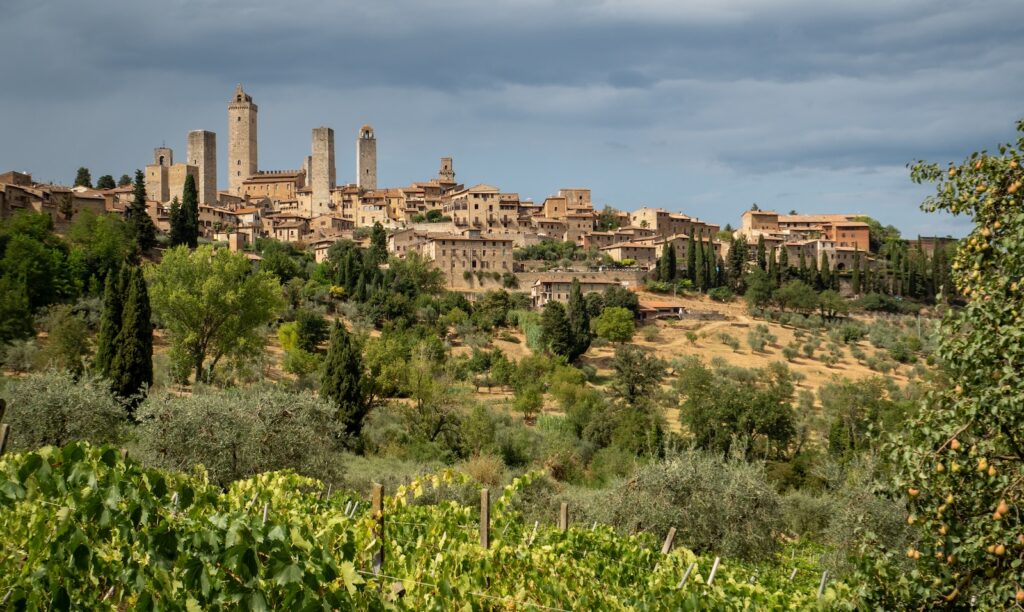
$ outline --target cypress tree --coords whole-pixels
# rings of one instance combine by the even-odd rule
[[[756,261],[759,268],[764,271],[767,271],[767,259],[766,248],[763,234],[759,235],[756,249]]]
[[[715,261],[714,248],[709,234],[706,244],[706,252],[704,257],[705,267],[705,290],[711,289],[714,285],[714,271]]]
[[[728,272],[727,276],[731,282],[734,289],[738,291],[742,291],[743,277],[746,269],[747,247],[745,237],[737,240],[734,236],[730,238],[730,247],[728,255]]]
[[[128,275],[123,306],[121,328],[115,342],[116,348],[110,364],[110,378],[113,392],[122,399],[129,400],[131,409],[139,403],[153,381],[152,357],[153,343],[151,312],[146,283],[141,268],[134,265]]]
[[[369,403],[363,381],[363,370],[362,357],[358,346],[352,339],[348,332],[340,322],[336,322],[332,331],[330,344],[325,360],[320,392],[320,396],[330,401],[337,411],[336,415],[348,434],[355,436],[360,433],[363,420],[368,411]]]
[[[568,356],[572,349],[572,339],[569,324],[564,306],[555,300],[549,300],[544,306],[541,316],[541,329],[544,343],[554,355]]]
[[[370,254],[374,265],[378,265],[387,261],[387,234],[385,229],[379,222],[375,222],[371,234]]]
[[[717,271],[715,283],[715,287],[723,287],[728,286],[729,283],[728,270],[722,257],[718,255],[717,260]]]
[[[798,277],[806,283],[808,280],[808,274],[807,263],[805,253],[802,245],[799,251],[798,263],[799,267],[798,272]]]
[[[695,285],[698,290],[703,291],[706,289],[704,282],[705,282],[706,275],[705,271],[706,267],[704,261],[704,250],[702,241],[698,241],[695,246],[694,253],[695,260],[694,273],[694,279]]]
[[[819,272],[818,265],[818,256],[816,253],[810,260],[810,268],[808,274],[808,283],[812,285],[815,289],[820,291],[822,282]]]
[[[146,192],[144,175],[141,170],[136,170],[134,182],[133,201],[129,206],[127,213],[129,225],[140,249],[145,251],[156,245],[156,228],[148,213],[146,201],[147,197]]]
[[[771,247],[768,252],[768,274],[773,287],[779,287],[779,275],[775,247]]]
[[[667,256],[668,261],[667,266],[669,276],[668,281],[673,281],[676,279],[678,266],[676,252],[674,246],[671,241],[666,243],[666,248],[668,249]]]
[[[169,223],[170,227],[169,236],[169,242],[170,246],[177,246],[186,243],[186,229],[184,225],[184,215],[176,195],[172,200],[169,215]]]
[[[830,263],[827,254],[822,259],[817,288],[820,291],[831,287],[832,279],[832,275],[830,267]]]
[[[74,186],[83,186],[88,188],[92,188],[91,174],[88,168],[80,167],[77,171]]]
[[[128,266],[122,266],[119,270],[108,273],[105,285],[104,299],[94,365],[96,370],[102,377],[110,378],[110,368],[116,349],[116,341],[121,329],[124,296],[126,292]]]
[[[788,252],[788,250],[784,244],[780,246],[779,261],[779,265],[778,265],[780,276],[780,285],[786,281],[787,281],[790,275],[790,270]]]
[[[859,295],[861,292],[861,257],[859,249],[855,249],[853,261],[853,268],[851,284],[851,288],[854,295]]]
[[[189,248],[194,249],[198,246],[199,227],[198,198],[198,193],[193,175],[187,174],[184,185],[181,206],[182,225],[184,238],[184,244],[187,244]]]
[[[693,228],[691,227],[688,238],[687,259],[687,277],[695,286],[697,283],[697,276],[696,272],[697,268],[696,263],[696,259],[697,255],[696,251]]]
[[[586,305],[578,279],[574,278],[571,285],[567,311],[568,325],[572,344],[571,352],[567,356],[570,362],[574,361],[588,350],[591,343],[590,320]]]

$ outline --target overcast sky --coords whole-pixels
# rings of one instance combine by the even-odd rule
[[[153,148],[166,142],[183,161],[188,129],[217,131],[221,186],[226,186],[226,104],[240,82],[259,105],[260,169],[297,169],[310,150],[310,129],[324,124],[335,129],[339,183],[354,180],[354,142],[359,125],[371,123],[378,138],[380,186],[400,186],[435,176],[440,156],[452,156],[460,183],[486,182],[538,201],[562,187],[590,187],[597,205],[666,207],[725,225],[750,206],[807,212],[861,212],[897,226],[906,234],[963,234],[967,220],[921,213],[917,205],[932,189],[910,183],[906,163],[921,158],[943,163],[1015,138],[1014,121],[1024,116],[1024,4],[1019,0],[842,0],[358,0],[160,0],[0,0],[0,118],[0,169],[30,170],[37,180],[70,183],[78,166],[115,177],[151,162]]]

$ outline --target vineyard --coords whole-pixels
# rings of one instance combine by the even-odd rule
[[[606,609],[846,609],[850,590],[840,582],[823,586],[819,570],[801,559],[755,566],[704,557],[645,534],[625,536],[601,525],[572,525],[564,509],[558,527],[525,522],[516,510],[516,498],[533,478],[527,473],[479,506],[445,499],[438,492],[465,484],[465,477],[450,471],[418,479],[384,497],[378,488],[375,505],[351,493],[327,491],[320,482],[288,472],[269,473],[232,484],[226,492],[208,482],[203,472],[189,475],[148,469],[112,448],[73,443],[62,449],[47,447],[35,452],[4,456],[0,463],[0,607],[7,609],[89,609],[188,610],[228,608],[308,610],[317,609],[524,609],[547,610]]]

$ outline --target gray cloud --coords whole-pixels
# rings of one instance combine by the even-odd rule
[[[339,135],[339,176],[349,176],[346,135],[366,120],[375,124],[381,139],[382,180],[403,184],[432,174],[438,154],[455,154],[460,179],[491,182],[538,198],[567,183],[592,185],[600,199],[628,208],[643,202],[678,208],[724,223],[753,201],[783,193],[798,206],[857,205],[910,231],[936,222],[914,210],[923,192],[907,183],[905,163],[918,157],[945,161],[1009,138],[1024,89],[1023,45],[1016,29],[1023,11],[1016,0],[825,3],[815,0],[491,0],[395,0],[371,2],[232,0],[209,3],[198,0],[59,2],[8,0],[0,30],[1,110],[9,125],[0,144],[0,167],[30,168],[42,177],[68,181],[81,163],[116,173],[144,164],[149,150],[163,140],[181,148],[185,130],[200,127],[222,131],[225,101],[236,82],[244,82],[261,107],[261,165],[294,168],[309,147],[309,128],[333,124]]]

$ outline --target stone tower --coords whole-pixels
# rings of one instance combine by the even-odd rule
[[[336,177],[334,135],[333,129],[328,127],[321,127],[312,129],[312,155],[310,167],[309,185],[312,191],[312,206],[311,215],[316,216],[328,212],[331,194],[331,190],[336,186]]]
[[[442,157],[440,168],[438,175],[438,182],[444,184],[455,184],[455,174],[453,168],[452,157]]]
[[[215,204],[217,200],[216,138],[214,132],[203,130],[193,130],[188,133],[188,164],[196,167],[198,176],[197,187],[199,198],[199,203],[211,205]]]
[[[169,181],[169,171],[173,163],[173,150],[167,147],[159,147],[154,149],[154,158],[153,163],[146,166],[145,171],[145,180],[147,199],[162,202],[170,200]]]
[[[357,141],[356,154],[357,165],[356,170],[356,182],[359,188],[365,190],[375,190],[377,186],[377,148],[373,128],[369,125],[364,125],[360,130]]]
[[[172,149],[163,146],[154,149],[154,165],[169,167],[169,166],[173,165],[173,153]]]
[[[254,104],[250,95],[246,94],[239,83],[228,108],[228,165],[229,189],[232,193],[240,194],[242,182],[258,172],[257,133],[257,105]]]

